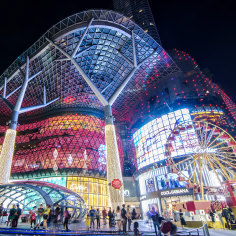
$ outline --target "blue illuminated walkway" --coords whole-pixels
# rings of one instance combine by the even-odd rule
[[[87,231],[86,227],[84,223],[74,223],[69,225],[71,231],[67,232],[60,230],[55,231],[51,229],[52,230],[31,230],[28,223],[19,223],[19,227],[17,229],[13,229],[9,227],[8,226],[7,228],[5,224],[0,224],[0,235],[52,235],[50,236],[56,235],[60,236],[73,235],[79,236],[79,235],[83,236],[84,235],[95,235],[100,236],[105,235],[103,236],[112,235],[123,235],[123,233],[119,233],[116,227],[110,228],[106,225],[106,226],[103,225],[101,230],[96,230]],[[147,224],[143,221],[139,221],[139,229],[143,236],[153,236],[155,235],[154,230],[152,224]],[[232,236],[236,235],[236,231],[224,230],[211,230],[213,229],[209,230],[210,234],[210,236]],[[178,228],[178,232],[177,235],[186,236],[184,235],[189,235],[188,231],[193,229],[184,229]],[[193,236],[198,235],[197,232],[192,232],[191,235]],[[134,235],[134,233],[132,232],[128,232],[127,235]],[[199,236],[204,235],[202,234],[204,233],[200,232]],[[133,230],[132,226],[131,229]]]

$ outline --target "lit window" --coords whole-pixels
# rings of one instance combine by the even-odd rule
[[[147,33],[148,31],[148,29],[144,31]]]
[[[155,25],[151,22],[150,21],[150,25],[154,26]]]
[[[141,10],[140,8],[139,13],[143,12],[142,8]]]

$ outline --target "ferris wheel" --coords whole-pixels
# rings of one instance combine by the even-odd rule
[[[176,123],[168,138],[165,148],[166,149],[167,165],[171,165],[171,171],[179,175],[180,181],[187,181],[190,186],[194,188],[194,193],[201,193],[201,199],[204,200],[204,188],[212,187],[212,183],[205,181],[206,174],[212,173],[215,178],[221,183],[226,180],[230,180],[235,179],[236,161],[236,142],[230,134],[220,127],[206,121],[187,121]],[[173,160],[176,157],[182,156],[185,158],[178,162]],[[184,164],[180,169],[181,163],[185,163]]]

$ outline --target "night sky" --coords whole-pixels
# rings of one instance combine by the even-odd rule
[[[213,81],[219,84],[232,99],[236,102],[236,95],[235,91],[236,85],[235,66],[236,46],[236,24],[235,9],[233,6],[233,0],[206,0],[202,1],[186,0],[150,0],[151,6],[159,32],[164,49],[169,50],[174,48],[188,52],[191,56],[195,58],[201,69],[208,68],[214,76]],[[23,52],[28,48],[44,33],[53,25],[64,18],[78,12],[89,9],[112,9],[112,0],[63,0],[31,1],[29,2],[12,0],[1,2],[0,27],[1,31],[0,44],[1,59],[0,68],[0,74]]]

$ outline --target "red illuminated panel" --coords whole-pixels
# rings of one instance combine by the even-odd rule
[[[82,169],[90,171],[95,170],[105,172],[106,170],[106,162],[105,131],[105,124],[104,120],[91,116],[74,114],[76,115],[68,115],[58,116],[33,123],[18,126],[16,141],[15,153],[12,165],[12,173],[27,172],[31,171],[51,169],[53,171],[71,168]],[[117,133],[117,140],[121,163],[122,167],[124,156],[121,140]],[[0,145],[2,145],[4,139],[3,135],[0,139]],[[5,132],[5,127],[0,127],[1,131]]]

